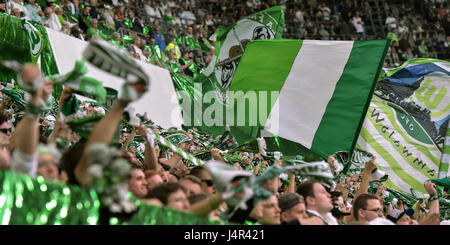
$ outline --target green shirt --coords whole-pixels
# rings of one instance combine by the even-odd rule
[[[87,31],[86,33],[88,41],[89,40],[90,40],[92,36],[97,36],[101,39],[106,39],[106,36],[102,34],[102,32],[100,30],[92,28],[91,26]]]

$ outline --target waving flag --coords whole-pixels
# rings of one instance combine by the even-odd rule
[[[270,133],[300,144],[325,158],[337,151],[346,151],[351,152],[356,142],[373,90],[384,60],[388,45],[387,40],[360,41],[266,40],[249,42],[231,84],[230,91],[237,93],[241,91],[244,95],[235,97],[237,101],[250,97],[248,93],[256,92],[257,103],[250,102],[248,109],[245,113],[250,114],[258,111],[258,127],[262,127]],[[252,126],[252,115],[246,115],[245,126]],[[239,121],[239,109],[233,103],[231,107]]]
[[[235,23],[230,27],[220,26],[212,38],[215,42],[215,52],[213,57],[207,68],[194,80],[187,77],[177,76],[172,73],[172,79],[178,91],[183,91],[186,96],[182,99],[186,102],[188,98],[192,103],[179,103],[183,109],[183,115],[184,125],[189,127],[193,126],[202,131],[208,132],[216,136],[222,134],[225,130],[226,123],[225,116],[218,114],[215,115],[217,124],[213,125],[205,123],[203,115],[208,112],[206,108],[215,103],[219,103],[225,112],[229,103],[229,99],[226,93],[229,89],[234,74],[239,64],[240,60],[249,41],[253,40],[270,39],[281,39],[284,28],[284,14],[281,6],[276,6],[271,8],[255,13],[243,18]],[[204,101],[204,95],[208,93],[214,96],[208,101]]]
[[[216,45],[215,55],[209,65],[204,74],[217,90],[219,92],[223,92],[229,89],[234,74],[238,66],[241,57],[249,41],[253,40],[270,39],[277,39],[281,38],[284,27],[284,14],[281,6],[277,6],[248,16],[238,21],[229,28],[221,26],[215,33]]]
[[[432,59],[414,59],[407,62],[398,68],[391,70],[386,70],[386,79],[379,82],[376,92],[369,109],[358,142],[358,146],[365,150],[377,155],[377,165],[390,176],[386,184],[390,187],[407,192],[412,188],[426,193],[422,183],[429,179],[443,178],[448,175],[449,155],[448,125],[450,114],[450,98],[447,93],[450,89],[450,63],[445,61]]]

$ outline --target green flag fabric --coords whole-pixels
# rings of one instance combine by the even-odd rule
[[[215,37],[215,53],[207,68],[192,81],[182,82],[185,84],[190,84],[191,89],[187,90],[182,87],[177,87],[181,79],[172,77],[178,91],[183,91],[187,94],[193,95],[192,91],[201,92],[201,95],[211,92],[215,94],[213,101],[202,101],[203,97],[194,96],[190,97],[191,103],[180,103],[185,115],[183,118],[185,126],[194,126],[201,131],[209,132],[215,136],[222,134],[225,130],[224,125],[205,125],[202,119],[202,115],[207,107],[215,103],[220,103],[225,111],[228,103],[226,92],[229,88],[233,75],[237,68],[241,57],[244,52],[246,45],[250,40],[271,39],[277,39],[281,38],[284,27],[284,14],[281,6],[277,6],[253,14],[243,18],[235,23],[230,27],[221,26],[216,30]],[[243,135],[247,133],[239,132],[239,128],[232,128],[232,134]],[[181,38],[177,35],[177,43],[181,43]],[[221,120],[220,116],[217,120]],[[248,140],[244,139],[241,142]],[[203,107],[199,106],[203,104]]]
[[[204,75],[208,77],[209,82],[216,84],[214,85],[220,87],[220,91],[224,92],[229,88],[234,73],[239,64],[239,60],[244,52],[246,44],[251,40],[272,39],[277,39],[281,38],[284,27],[284,14],[281,6],[276,6],[250,15],[240,20],[229,28],[223,27],[224,26],[219,27],[215,34],[216,40],[215,55],[207,69],[205,70]]]

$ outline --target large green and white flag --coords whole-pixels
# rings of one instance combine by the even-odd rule
[[[227,115],[227,124],[245,127],[256,126],[264,129],[269,133],[300,144],[324,158],[338,151],[344,151],[351,152],[354,147],[378,77],[389,44],[387,40],[359,41],[271,40],[250,41],[232,81],[229,93],[232,100]],[[243,103],[248,100],[248,106]]]

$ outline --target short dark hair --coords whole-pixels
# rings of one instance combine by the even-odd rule
[[[187,180],[193,182],[193,183],[201,185],[202,182],[201,181],[199,178],[200,177],[197,177],[191,174],[187,175],[186,175],[180,179],[180,181],[183,180]]]
[[[2,112],[0,114],[0,124],[4,124],[3,123],[8,121],[8,117],[7,114],[6,114]]]
[[[156,198],[160,200],[164,205],[168,205],[168,199],[169,195],[180,190],[184,192],[186,192],[184,187],[179,184],[180,183],[172,182],[167,182],[159,185],[150,190],[146,198]]]
[[[192,195],[188,197],[188,202],[189,200],[190,205],[192,205],[203,200],[208,198],[209,196],[208,194],[204,193],[199,193],[197,194],[192,194]]]
[[[332,201],[335,202],[338,198],[342,196],[343,198],[343,194],[342,192],[334,191],[332,192],[330,192]]]
[[[159,175],[159,172],[155,170],[146,170],[144,173],[146,177],[147,179],[147,177],[151,177],[157,175]]]
[[[202,166],[198,166],[194,167],[194,168],[190,170],[190,175],[192,175],[200,179],[203,172],[204,171],[206,171],[204,167]]]
[[[370,200],[374,199],[379,200],[378,197],[372,194],[368,194],[364,193],[366,194],[362,194],[355,199],[353,206],[353,215],[355,219],[355,220],[359,220],[358,213],[359,209],[366,209],[367,207],[367,201]]]
[[[306,205],[306,200],[308,196],[312,197],[316,197],[314,195],[314,184],[319,182],[312,180],[309,180],[302,182],[298,187],[296,192],[300,195],[304,197],[305,203]]]

